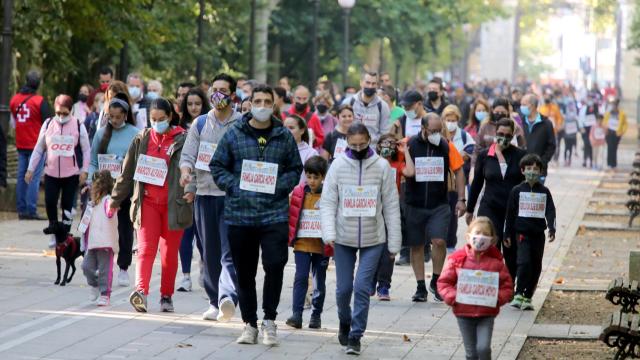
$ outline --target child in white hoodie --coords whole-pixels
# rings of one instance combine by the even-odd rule
[[[84,249],[86,249],[82,266],[83,271],[91,288],[91,301],[97,301],[97,306],[108,306],[110,301],[113,269],[113,254],[118,252],[118,219],[115,212],[109,208],[110,196],[114,183],[109,170],[103,170],[94,174],[91,190],[91,201],[84,214],[78,229],[83,235]]]

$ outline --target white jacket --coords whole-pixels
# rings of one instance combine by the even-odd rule
[[[89,226],[87,230],[88,233],[86,250],[101,248],[111,248],[115,254],[119,251],[119,244],[118,221],[117,212],[114,212],[112,219],[107,216],[108,202],[111,199],[109,195],[103,197],[99,204],[96,204],[93,209]]]
[[[402,244],[399,199],[395,178],[388,162],[374,153],[367,159],[361,161],[350,158],[347,152],[334,160],[325,179],[320,204],[321,222],[323,241],[328,244],[333,241],[341,245],[359,248],[369,247],[387,242],[389,253],[398,253]],[[351,186],[374,186],[377,190],[377,199],[375,216],[369,217],[345,217],[343,208],[344,190]]]

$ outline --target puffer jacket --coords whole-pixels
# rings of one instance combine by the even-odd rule
[[[289,246],[293,247],[296,239],[297,239],[296,234],[297,233],[306,194],[311,191],[308,186],[309,185],[301,184],[294,188],[290,199],[289,212]],[[329,245],[325,244],[324,251],[324,256],[333,256],[333,248]]]
[[[391,130],[391,125],[389,121],[390,115],[390,110],[388,104],[376,95],[373,98],[369,103],[365,104],[362,99],[362,91],[360,91],[351,99],[350,104],[352,106],[354,114],[354,121],[363,123],[367,128],[371,136],[371,143],[376,145],[380,136],[387,133]]]
[[[350,150],[345,151],[345,156],[341,156],[335,159],[324,181],[322,196],[320,202],[320,208],[323,240],[327,245],[334,241],[338,244],[351,247],[360,248],[378,245],[387,242],[389,253],[397,253],[401,246],[401,232],[399,198],[395,179],[388,161],[380,157],[370,149],[368,157],[363,160],[354,159]],[[345,217],[343,213],[343,192],[346,186],[375,186],[377,190],[376,215],[372,217]]]
[[[507,303],[511,298],[513,294],[513,283],[511,277],[500,253],[498,249],[493,245],[482,254],[479,261],[476,260],[474,251],[468,243],[464,248],[458,250],[449,256],[442,272],[437,282],[438,291],[446,304],[452,306],[454,315],[462,317],[475,317],[498,316],[501,306]],[[485,306],[461,304],[456,302],[456,298],[458,277],[458,273],[460,269],[478,270],[494,272],[499,272],[499,287],[497,303],[497,307],[489,307]]]

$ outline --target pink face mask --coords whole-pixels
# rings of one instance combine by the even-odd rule
[[[492,237],[483,235],[476,234],[471,236],[468,241],[469,244],[474,250],[479,251],[484,251],[488,249],[491,245],[492,241]]]

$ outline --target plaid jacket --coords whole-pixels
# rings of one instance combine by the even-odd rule
[[[211,172],[215,182],[220,189],[226,192],[225,205],[225,220],[229,225],[244,226],[259,226],[288,222],[289,194],[299,182],[303,168],[296,143],[293,137],[280,121],[272,116],[273,127],[270,134],[263,152],[260,152],[256,135],[248,123],[251,118],[250,112],[231,127],[219,142],[210,164]],[[243,160],[261,161],[278,164],[278,175],[276,185],[275,194],[267,194],[243,190],[239,189]]]

